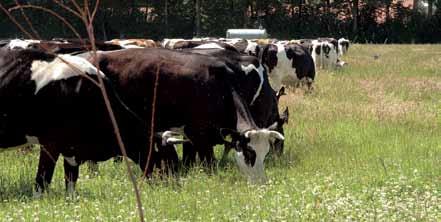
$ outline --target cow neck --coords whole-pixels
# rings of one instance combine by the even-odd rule
[[[251,115],[248,107],[241,97],[239,96],[237,92],[233,89],[232,91],[232,95],[234,104],[236,111],[237,120],[236,129],[241,133],[254,129],[258,129],[258,128]]]

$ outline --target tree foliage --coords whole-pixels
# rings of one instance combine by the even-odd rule
[[[232,28],[257,28],[261,26],[267,29],[272,38],[289,39],[324,37],[346,37],[358,42],[391,43],[404,43],[409,42],[426,43],[441,42],[441,10],[437,10],[441,5],[441,0],[427,0],[432,5],[431,14],[424,13],[422,9],[414,10],[404,5],[402,1],[383,0],[128,0],[124,1],[114,0],[102,0],[95,24],[97,37],[101,39],[124,38],[150,38],[154,39],[171,38],[191,38],[199,31],[202,36],[224,37],[227,29]],[[40,11],[26,10],[26,13],[44,38],[63,37],[74,37],[65,26],[58,20]],[[43,0],[25,1],[21,0],[21,4],[30,3],[50,8],[67,17],[82,33],[80,22],[66,11],[56,6],[52,0]],[[21,37],[22,35],[3,13],[0,17],[0,38],[10,38]],[[15,0],[6,0],[3,4],[11,7],[15,5]],[[19,11],[12,13],[25,25]],[[195,10],[197,1],[199,2],[199,10]],[[200,26],[196,26],[198,17],[200,21]],[[416,4],[420,4],[422,0],[416,0]]]

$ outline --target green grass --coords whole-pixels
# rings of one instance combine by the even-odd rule
[[[291,119],[286,129],[286,152],[282,158],[267,160],[267,175],[270,181],[264,185],[249,185],[240,175],[232,161],[226,168],[209,175],[199,168],[195,168],[188,174],[177,179],[154,180],[150,182],[139,180],[147,221],[340,221],[344,220],[367,221],[441,221],[441,45],[354,45],[343,59],[350,64],[342,70],[318,72],[315,91],[311,94],[304,94],[302,90],[291,90],[288,96],[282,98],[281,107],[289,106]],[[124,166],[110,161],[101,164],[98,176],[88,172],[87,166],[82,166],[77,189],[78,193],[75,197],[65,196],[64,187],[62,161],[59,161],[49,193],[38,199],[32,198],[32,188],[37,165],[37,150],[25,155],[16,151],[3,152],[0,156],[0,221],[138,221],[135,200]]]

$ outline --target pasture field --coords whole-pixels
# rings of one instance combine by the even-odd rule
[[[319,71],[314,92],[306,94],[300,89],[290,91],[288,96],[282,98],[280,109],[288,106],[290,110],[290,120],[285,130],[286,137],[285,154],[280,158],[271,158],[266,162],[268,183],[264,185],[251,185],[242,178],[231,159],[226,168],[207,175],[201,168],[195,168],[178,179],[156,179],[149,182],[139,180],[146,221],[441,221],[441,45],[353,45],[344,59],[350,65],[340,70],[330,71]],[[138,217],[131,185],[126,174],[125,165],[109,161],[102,163],[98,175],[90,172],[85,164],[81,167],[76,196],[65,195],[62,162],[60,158],[49,193],[38,199],[32,198],[32,189],[37,166],[38,149],[26,154],[16,151],[7,151],[0,154],[0,221],[137,221]]]

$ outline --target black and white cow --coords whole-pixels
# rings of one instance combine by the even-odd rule
[[[326,40],[313,40],[311,44],[312,44],[312,48],[311,55],[314,61],[316,68],[331,69],[335,68],[337,65],[338,59],[337,48],[334,43],[331,42]]]
[[[215,56],[220,60],[225,62],[236,74],[239,78],[238,87],[240,88],[238,91],[241,96],[247,103],[250,107],[251,114],[258,127],[263,128],[269,127],[276,122],[278,123],[276,129],[279,132],[283,135],[283,124],[287,122],[288,118],[288,110],[286,109],[283,115],[279,114],[278,102],[276,93],[270,85],[267,73],[259,61],[256,57],[242,54],[233,51],[218,49],[202,49],[196,48],[187,50],[189,52]],[[277,154],[283,153],[283,141],[276,140],[272,145],[271,151]],[[227,151],[223,154],[228,154],[228,146]]]
[[[149,142],[146,126],[150,125],[151,107],[155,77],[159,67],[159,85],[155,125],[158,132],[177,126],[184,126],[184,132],[201,154],[207,153],[206,148],[222,142],[222,135],[231,134],[235,140],[236,158],[240,169],[253,179],[264,179],[263,162],[272,140],[285,138],[276,131],[258,128],[252,118],[247,105],[235,90],[236,75],[222,62],[215,57],[177,52],[161,49],[130,49],[100,54],[98,61],[103,72],[112,83],[106,87],[113,87],[130,108],[141,117],[145,117],[145,123],[136,118],[113,98],[111,99],[123,139],[126,144],[128,156],[143,169],[147,168],[151,173],[153,164],[146,166],[148,152],[145,148]],[[121,155],[114,136],[112,126],[98,88],[76,71],[83,71],[93,78],[103,74],[82,58],[65,55],[57,57],[40,51],[30,50],[16,50],[10,51],[0,50],[0,101],[2,105],[0,109],[0,147],[9,147],[26,143],[26,135],[37,137],[46,149],[65,156],[67,164],[75,169],[67,169],[68,179],[75,181],[78,175],[78,165],[88,160],[102,161],[114,156]],[[37,187],[42,188],[50,182],[55,164],[53,160],[40,159],[39,168],[37,175]],[[66,65],[64,61],[71,63]]]
[[[302,45],[298,44],[289,44],[285,46],[285,48],[287,57],[292,61],[292,65],[295,69],[296,78],[306,83],[308,89],[311,89],[315,76],[315,66],[312,57],[309,52],[308,48]]]
[[[282,87],[282,83],[285,78],[290,77],[297,86],[299,81],[304,81],[309,82],[309,86],[315,78],[315,69],[311,67],[311,56],[306,48],[301,46],[297,46],[290,44],[285,44],[277,43],[275,44],[269,44],[264,46],[262,52],[260,56],[261,62],[266,66],[269,71],[269,75],[271,79],[272,87],[277,91]]]
[[[340,38],[338,41],[339,56],[341,56],[347,53],[348,50],[350,45],[350,41],[344,38]]]

